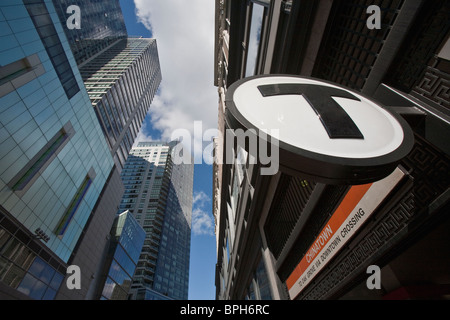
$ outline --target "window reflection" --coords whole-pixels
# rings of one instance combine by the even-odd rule
[[[20,285],[17,289],[19,291],[25,294],[34,299],[40,300],[44,294],[46,288],[44,283],[38,280],[33,276],[29,274],[26,274]]]
[[[272,300],[272,294],[271,296],[270,286],[267,275],[263,259],[261,258],[255,271],[252,279],[247,289],[247,294],[245,298],[247,300]]]
[[[50,300],[54,299],[57,290],[60,286],[64,277],[61,273],[56,272],[56,270],[37,256],[17,288],[17,290],[27,295],[33,299],[40,300]]]
[[[246,77],[250,76],[255,75],[256,63],[258,54],[258,50],[260,41],[264,8],[263,6],[257,4],[253,4],[251,19],[251,24],[249,38],[247,46],[248,46],[247,56],[247,60],[245,74]]]
[[[125,212],[120,215],[115,222],[113,229],[115,236],[117,237],[113,254],[106,281],[103,288],[101,300],[126,300],[131,284],[132,279],[141,250],[145,237],[145,232],[134,218],[130,212]]]

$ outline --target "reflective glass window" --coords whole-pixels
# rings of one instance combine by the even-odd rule
[[[34,299],[39,300],[43,297],[44,294],[47,287],[46,286],[43,282],[39,280],[30,274],[26,274],[22,281],[17,289],[19,291]]]
[[[66,124],[66,126],[61,129],[38,153],[16,176],[15,175],[8,184],[12,190],[17,191],[24,189],[30,182],[34,180],[40,170],[49,164],[49,162],[53,155],[58,153],[62,149],[65,144],[73,135],[73,129],[70,124]]]
[[[41,259],[38,257],[36,257],[28,272],[35,276],[37,278],[45,283],[49,284],[55,272],[56,271]]]
[[[78,189],[73,198],[70,204],[67,208],[57,227],[54,232],[59,235],[63,235],[67,229],[75,214],[77,210],[88,190],[93,181],[89,175],[87,175]]]
[[[29,14],[46,50],[46,51],[50,58],[57,74],[63,86],[69,100],[79,91],[78,85],[71,84],[70,86],[65,84],[75,78],[72,70],[70,68],[70,76],[65,75],[65,78],[62,78],[65,68],[61,71],[58,67],[59,65],[55,64],[53,57],[63,54],[64,50],[58,36],[52,20],[43,0],[24,0],[24,3]],[[66,63],[68,63],[67,56],[66,58]]]
[[[271,300],[272,298],[270,290],[270,287],[265,267],[263,259],[262,258],[257,268],[255,278],[256,276],[256,281],[258,285],[260,299],[263,300]]]
[[[42,298],[42,300],[53,300],[56,295],[56,291],[53,289],[48,287],[45,292]]]
[[[253,4],[251,19],[250,33],[247,46],[248,46],[247,53],[247,61],[245,73],[245,77],[251,76],[255,74],[259,46],[261,34],[263,17],[264,13],[264,7],[257,4]]]

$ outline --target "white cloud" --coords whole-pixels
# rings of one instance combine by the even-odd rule
[[[192,221],[192,232],[196,235],[209,235],[214,236],[214,224],[212,216],[208,212],[205,207],[211,203],[210,198],[202,191],[198,192],[194,192],[193,202]]]
[[[135,0],[136,12],[139,21],[143,23],[152,33],[157,42],[158,50],[162,73],[162,80],[158,95],[154,98],[150,110],[152,128],[161,131],[161,140],[170,140],[173,132],[178,129],[188,129],[194,139],[194,121],[202,121],[203,130],[217,127],[217,89],[213,86],[214,64],[214,1],[196,0],[183,1],[177,0]],[[197,136],[196,143],[201,142],[202,137]]]
[[[210,201],[209,197],[202,191],[198,192],[195,192],[193,198],[193,205],[197,205],[201,207],[203,207],[206,203]]]
[[[157,94],[153,100],[150,109],[151,126],[144,126],[136,141],[140,141],[151,138],[158,138],[156,130],[161,132],[161,140],[167,141],[171,139],[173,132],[187,130],[195,141],[191,142],[191,151],[197,151],[210,143],[210,139],[202,143],[203,133],[217,128],[218,93],[214,83],[214,36],[215,2],[211,0],[134,0],[136,8],[136,15],[139,21],[150,30],[157,43],[162,75],[162,80]],[[204,191],[194,192],[192,216],[192,231],[194,235],[214,235],[214,221],[212,215],[211,200]],[[196,126],[197,135],[193,133]],[[198,135],[200,123],[201,131]],[[205,139],[211,137],[206,135]]]

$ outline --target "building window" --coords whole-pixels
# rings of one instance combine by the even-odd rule
[[[39,242],[33,243],[33,248],[30,246],[34,241],[30,238],[12,221],[7,217],[8,213],[0,206],[0,282],[5,286],[15,289],[32,298],[38,300],[50,300],[54,298],[64,278],[63,274],[65,266],[52,257],[43,247]],[[41,257],[37,256],[35,252],[41,252]]]
[[[442,59],[449,60],[450,62],[450,36],[449,36],[440,50],[439,49],[438,57]]]
[[[45,70],[37,54],[32,54],[34,55],[29,56],[0,67],[0,98],[11,92],[15,90],[36,78],[45,73]]]
[[[3,66],[0,67],[0,85],[2,85],[9,81],[18,77],[32,70],[32,68],[27,58],[23,58],[23,59],[18,60],[7,65]]]
[[[264,14],[265,7],[259,4],[253,3],[251,11],[250,29],[249,36],[247,43],[247,56],[245,72],[245,77],[252,76],[257,74],[257,69],[258,53],[260,45],[263,24]]]
[[[263,259],[261,258],[251,280],[247,290],[246,300],[272,300],[272,295],[270,290],[270,286],[267,275]]]
[[[58,131],[48,142],[30,161],[19,173],[14,176],[8,184],[9,187],[14,191],[23,193],[26,192],[39,175],[39,173],[44,171],[51,162],[74,134],[76,134],[70,122],[67,122],[65,126]]]
[[[235,235],[235,224],[236,210],[232,209],[232,208],[228,202],[227,203],[227,213],[229,234],[231,243],[232,244],[234,243]]]
[[[88,174],[84,179],[82,183],[78,189],[60,221],[54,232],[56,234],[60,237],[62,237],[67,229],[67,228],[85,196],[92,182],[95,177],[95,172],[92,167]]]
[[[80,90],[65,52],[46,6],[43,0],[23,0],[26,8],[41,39],[47,53],[51,61],[59,79],[68,98],[71,99],[74,95],[80,91]]]

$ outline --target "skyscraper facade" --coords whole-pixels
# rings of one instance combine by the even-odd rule
[[[116,41],[91,59],[80,65],[80,72],[97,116],[114,157],[115,165],[121,170],[148,111],[162,78],[157,49],[156,39],[129,38]]]
[[[65,26],[64,30],[69,44],[71,48],[101,126],[110,146],[118,171],[122,169],[129,151],[149,109],[152,100],[161,81],[161,72],[158,55],[156,40],[131,37],[128,36],[121,9],[119,0],[107,1],[78,0],[74,1],[64,0],[52,0],[61,23]],[[79,25],[74,25],[72,17],[76,12],[75,10],[79,10]]]
[[[58,290],[62,289],[67,266],[76,250],[86,225],[91,218],[101,211],[111,211],[110,204],[99,201],[101,194],[111,194],[107,182],[118,178],[114,173],[114,162],[86,90],[52,2],[41,0],[4,1],[0,5],[1,14],[0,57],[0,113],[1,149],[0,158],[0,210],[0,296],[7,297],[41,299],[54,299]]]
[[[125,192],[118,211],[129,210],[144,229],[146,233],[144,244],[131,287],[131,292],[134,299],[188,299],[188,293],[191,222],[193,189],[193,165],[187,164],[176,164],[174,158],[177,142],[166,143],[160,142],[141,142],[132,149],[121,175],[125,188]]]
[[[82,274],[85,285],[78,291],[62,289],[56,297],[62,299],[95,299],[102,275],[105,256],[104,252],[110,243],[106,239],[113,222],[115,212],[123,192],[123,184],[120,179],[119,175],[129,151],[149,109],[153,97],[161,80],[161,76],[156,43],[154,39],[127,38],[127,33],[118,1],[91,1],[87,0],[72,2],[61,0],[53,0],[65,32],[98,120],[106,139],[115,164],[114,171],[108,183],[109,192],[102,193],[102,203],[114,209],[108,211],[104,210],[91,218],[83,232],[83,236],[71,261],[88,271]],[[72,5],[80,8],[82,28],[66,25],[72,13],[68,8]]]
[[[79,65],[91,57],[105,48],[116,40],[127,37],[127,31],[121,9],[119,0],[102,1],[82,0],[52,0],[59,18],[64,28],[63,28],[77,64]],[[71,19],[78,9],[80,20],[77,21]],[[76,21],[78,25],[74,25]]]

